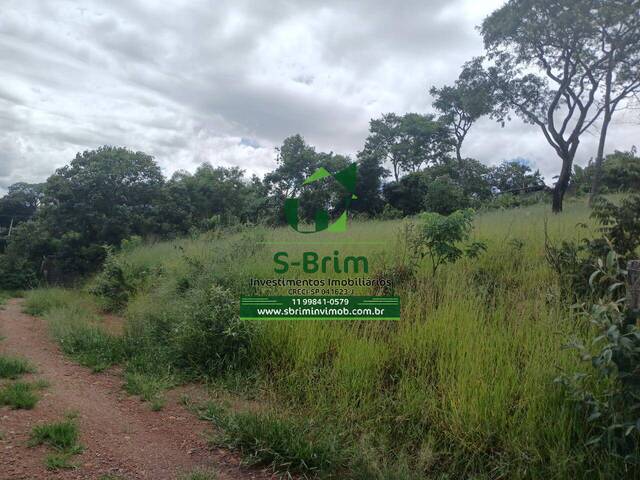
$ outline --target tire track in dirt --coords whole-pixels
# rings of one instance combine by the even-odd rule
[[[0,441],[0,479],[99,479],[104,475],[114,475],[128,480],[149,479],[158,480],[173,479],[196,468],[212,468],[221,480],[268,479],[276,478],[264,471],[249,470],[241,467],[237,455],[218,449],[210,450],[205,437],[211,430],[211,424],[198,419],[174,401],[169,401],[161,412],[152,412],[147,405],[122,391],[122,378],[112,373],[92,374],[89,370],[68,360],[48,336],[45,321],[22,313],[20,300],[12,299],[0,311],[0,335],[5,337],[0,343],[0,352],[25,357],[37,367],[38,373],[32,378],[41,378],[49,382],[50,386],[41,392],[41,399],[33,410],[10,410],[6,407],[0,407],[0,431],[4,437]],[[53,472],[45,470],[44,459],[48,451],[45,447],[30,448],[26,445],[31,428],[38,423],[60,420],[67,412],[76,412],[84,452],[72,458],[77,469]]]

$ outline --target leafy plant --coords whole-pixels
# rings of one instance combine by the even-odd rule
[[[616,299],[623,292],[617,293],[622,289],[626,272],[619,267],[617,254],[611,251],[605,260],[599,260],[597,269],[591,276],[588,283],[595,287],[598,283],[607,285],[608,297],[593,305],[587,314],[591,324],[595,327],[596,336],[587,343],[574,339],[567,347],[577,349],[582,360],[590,363],[592,368],[589,373],[581,372],[560,377],[556,380],[565,387],[574,401],[578,402],[586,413],[592,432],[586,444],[602,446],[610,454],[622,457],[627,461],[637,463],[640,459],[638,447],[640,443],[640,329],[636,322],[636,315],[627,309],[624,297]]]
[[[419,221],[410,233],[409,241],[413,251],[414,265],[420,260],[427,257],[431,260],[432,274],[435,275],[439,267],[444,264],[453,263],[464,257],[473,258],[478,256],[482,251],[486,250],[486,245],[482,242],[475,241],[469,242],[474,215],[474,211],[470,209],[456,211],[446,217],[437,213],[424,213],[419,217]]]

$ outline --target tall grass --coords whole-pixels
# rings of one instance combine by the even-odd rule
[[[562,371],[579,369],[576,358],[561,347],[571,334],[582,335],[585,330],[567,307],[554,277],[544,260],[545,229],[552,240],[578,239],[593,230],[584,201],[568,202],[564,214],[549,217],[546,205],[482,213],[475,222],[474,237],[487,243],[489,250],[478,259],[460,261],[431,276],[425,263],[414,286],[397,288],[402,302],[402,319],[398,322],[269,322],[238,326],[231,320],[231,337],[243,340],[233,344],[215,332],[203,342],[208,330],[206,319],[218,317],[221,306],[236,302],[241,293],[258,293],[248,285],[251,277],[274,277],[272,255],[286,250],[292,258],[312,249],[320,254],[367,255],[372,275],[399,261],[402,254],[402,221],[351,222],[348,234],[320,233],[309,239],[287,229],[258,229],[221,237],[208,235],[125,250],[114,259],[134,287],[124,312],[128,320],[127,336],[141,354],[135,360],[140,370],[169,369],[219,377],[229,373],[252,372],[247,378],[260,379],[255,386],[276,396],[275,407],[261,420],[254,415],[234,424],[238,448],[250,449],[250,439],[281,444],[279,451],[261,443],[252,451],[271,451],[273,463],[291,454],[272,415],[290,415],[311,420],[311,430],[337,432],[351,454],[348,471],[339,472],[339,478],[512,478],[613,478],[621,472],[620,464],[584,446],[584,422],[553,381]],[[210,293],[212,288],[227,292],[213,303]],[[286,294],[286,290],[264,289],[261,294]],[[287,277],[305,275],[293,270]],[[241,352],[240,356],[229,356],[230,350]],[[372,293],[361,288],[356,293]]]

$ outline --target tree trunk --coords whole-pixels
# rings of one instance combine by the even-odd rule
[[[563,200],[569,184],[573,162],[573,158],[569,156],[562,158],[563,163],[560,175],[554,187],[553,192],[552,209],[553,213],[558,213],[562,212],[563,206]]]
[[[462,165],[461,146],[459,142],[456,142],[455,148],[456,152],[456,156],[458,163],[458,165]]]
[[[604,159],[604,151],[608,127],[611,119],[611,113],[606,109],[600,134],[597,154],[594,166],[594,178],[593,176],[589,200],[589,206],[592,206],[595,199],[599,193],[602,175],[602,166]]]

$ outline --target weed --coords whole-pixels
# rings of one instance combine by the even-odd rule
[[[34,388],[31,384],[20,382],[5,385],[0,391],[0,405],[7,405],[14,409],[25,409],[29,410],[33,408],[38,401],[38,396],[33,392]]]
[[[35,368],[24,359],[11,357],[0,355],[0,378],[5,378],[14,379],[23,374],[35,372]]]
[[[339,470],[347,460],[347,453],[337,435],[332,435],[327,424],[319,426],[300,420],[284,419],[270,413],[264,414],[242,412],[223,416],[217,415],[222,434],[213,440],[230,448],[239,450],[250,464],[267,465],[277,472],[312,474],[317,473],[328,473]]]
[[[197,470],[178,476],[179,480],[215,480],[218,478],[216,474],[213,470],[207,469],[197,469]]]
[[[79,432],[77,425],[73,419],[67,419],[59,422],[38,425],[33,428],[31,432],[30,443],[31,446],[46,444],[60,451],[67,453],[78,453],[83,449],[78,443]]]
[[[45,465],[48,470],[69,469],[76,468],[70,461],[73,453],[50,453],[45,458]]]
[[[172,385],[172,381],[167,377],[159,377],[136,371],[127,371],[125,374],[125,390],[132,395],[140,395],[141,400],[155,402],[156,405],[163,405],[160,395],[162,391],[167,389]]]

